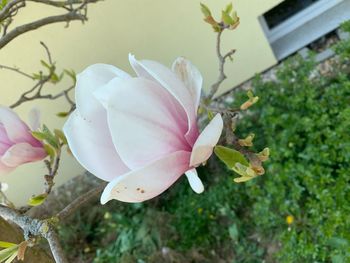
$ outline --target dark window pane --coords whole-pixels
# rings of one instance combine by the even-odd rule
[[[275,7],[263,15],[266,21],[269,28],[271,29],[275,27],[289,18],[294,15],[313,4],[320,0],[285,0],[285,1]]]

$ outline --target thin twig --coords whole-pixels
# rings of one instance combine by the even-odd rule
[[[46,77],[40,80],[30,89],[22,94],[21,95],[19,99],[16,102],[9,106],[12,109],[17,107],[23,103],[29,101],[31,101],[35,99],[41,99],[42,97],[42,96],[39,91],[40,90],[41,92],[41,90],[45,83],[46,83],[51,79],[53,72]],[[36,90],[38,91],[33,95],[30,98],[28,95],[33,92],[35,91]]]
[[[44,192],[47,196],[48,195],[51,193],[52,189],[55,184],[54,182],[54,178],[57,176],[61,158],[61,150],[57,150],[57,153],[52,167],[51,163],[48,161],[46,161],[47,166],[49,173],[45,175],[45,188]]]
[[[105,188],[106,184],[107,183],[102,183],[102,184],[82,195],[77,198],[67,206],[58,213],[56,217],[61,221],[67,218],[82,206],[90,201],[100,193]]]
[[[33,76],[30,75],[26,73],[15,67],[11,67],[4,65],[0,65],[0,69],[4,69],[16,72],[17,73],[31,79],[32,80],[34,80]]]
[[[44,48],[47,54],[48,60],[50,64],[50,65],[54,65],[54,63],[52,59],[51,53],[49,49],[46,44],[42,41],[40,41],[40,43]]]
[[[45,43],[41,42],[39,43],[44,47],[47,57],[49,64],[49,73],[46,75],[42,75],[42,72],[40,72],[40,78],[34,86],[25,92],[20,95],[19,99],[10,106],[10,108],[15,108],[26,102],[40,99],[44,99],[55,100],[63,96],[70,105],[70,112],[75,109],[75,102],[71,99],[69,93],[75,88],[75,83],[71,86],[64,90],[56,94],[42,94],[43,88],[47,83],[51,82],[52,78],[56,72],[55,73],[56,68],[55,63],[52,58],[51,52]],[[0,65],[0,69],[2,68],[10,70],[25,76],[35,81],[35,78],[27,73],[23,72],[16,68],[5,66]]]
[[[216,46],[216,53],[218,58],[219,66],[219,75],[217,81],[211,86],[210,91],[207,97],[206,98],[206,103],[209,104],[218,90],[223,81],[228,77],[225,74],[224,69],[227,58],[230,58],[235,52],[234,48],[228,52],[224,55],[222,54],[221,49],[221,38],[225,28],[222,29],[222,30],[217,33]]]

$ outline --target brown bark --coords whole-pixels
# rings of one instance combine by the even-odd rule
[[[15,226],[12,225],[0,217],[0,241],[3,241],[10,242],[18,244],[23,241],[23,234],[21,230]],[[27,248],[25,255],[24,263],[54,263],[52,256],[47,253],[44,248],[40,248],[38,246],[31,248]]]

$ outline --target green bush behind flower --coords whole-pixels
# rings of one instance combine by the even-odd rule
[[[260,151],[267,145],[271,151],[271,159],[265,163],[266,174],[245,184],[237,184],[232,181],[236,175],[218,162],[212,162],[204,169],[200,169],[200,174],[206,184],[206,190],[201,196],[193,193],[184,178],[162,196],[153,201],[135,205],[116,202],[84,211],[71,221],[76,223],[61,230],[61,235],[65,237],[67,250],[79,257],[84,257],[83,248],[75,249],[73,235],[78,235],[89,249],[84,252],[92,254],[95,263],[110,262],[216,262],[222,259],[226,262],[326,262],[350,262],[350,76],[349,71],[350,41],[341,41],[335,48],[342,65],[333,67],[331,74],[318,74],[312,56],[306,60],[296,56],[288,60],[278,70],[276,80],[264,82],[258,75],[253,83],[254,93],[261,98],[247,113],[239,125],[237,133],[242,137],[253,131],[256,135],[253,147]],[[234,108],[246,100],[245,92],[235,95]],[[350,32],[350,22],[343,26]],[[85,231],[80,231],[82,223]]]

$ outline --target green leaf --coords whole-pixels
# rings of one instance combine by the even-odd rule
[[[254,94],[253,94],[252,90],[248,90],[247,93],[247,95],[249,99],[253,99],[254,98]]]
[[[34,80],[41,80],[42,78],[42,74],[40,73],[41,74],[35,73],[34,72],[32,76]]]
[[[51,83],[55,83],[54,84],[59,82],[60,81],[60,77],[55,73],[54,72],[51,76],[50,81]]]
[[[219,159],[223,162],[231,169],[237,164],[235,163],[239,163],[245,166],[249,166],[249,162],[246,159],[243,154],[242,154],[236,150],[232,149],[222,146],[216,146],[214,150],[215,153]]]
[[[243,177],[234,178],[234,182],[239,183],[246,182],[256,177],[241,176]]]
[[[48,69],[51,70],[52,66],[51,66],[46,62],[44,60],[40,60],[41,64]]]
[[[7,4],[7,0],[2,0],[0,4],[0,10]]]
[[[9,259],[10,258],[12,258],[14,254],[17,255],[18,247],[18,245],[17,245],[1,250],[0,253],[0,263],[4,262]]]
[[[11,263],[14,259],[15,261],[16,256],[17,258],[18,252],[17,250],[16,252],[11,255],[5,262],[6,263]]]
[[[42,204],[45,200],[47,196],[47,194],[45,193],[43,194],[41,194],[37,196],[35,196],[29,199],[28,204],[28,205],[33,206],[38,206]]]
[[[207,111],[209,121],[210,119],[211,121],[214,117],[214,115],[212,111],[208,110]]]
[[[38,140],[47,142],[50,145],[54,148],[57,149],[59,148],[59,141],[56,137],[47,127],[48,126],[43,125],[43,127],[42,131],[33,131],[32,133],[33,137],[37,139]]]
[[[334,255],[331,256],[332,263],[342,263],[346,262],[344,257],[342,255],[338,254]]]
[[[240,163],[236,163],[234,167],[232,167],[232,170],[236,172],[238,174],[244,177],[256,177],[257,175],[255,171],[249,166],[243,165]]]
[[[67,117],[69,114],[69,112],[60,112],[55,115],[62,118],[63,118]]]
[[[40,141],[44,141],[46,137],[45,138],[45,134],[41,132],[33,131],[32,134],[32,136],[36,139]]]
[[[67,144],[67,140],[65,135],[62,130],[56,129],[55,128],[54,133],[57,139],[61,141],[63,144]]]
[[[240,20],[239,19],[236,11],[233,11],[231,16],[235,24],[236,23]]]
[[[234,22],[230,15],[224,11],[222,11],[222,21],[227,25],[232,25]]]
[[[53,134],[47,127],[46,125],[43,125],[43,130],[42,132],[45,136],[45,141],[49,144],[56,149],[60,148],[59,147],[59,143],[57,139]]]
[[[9,242],[1,241],[0,242],[0,247],[3,248],[8,248],[14,246],[18,245],[17,244]]]
[[[76,83],[76,74],[74,70],[70,70],[64,69],[64,73],[66,73],[71,79],[72,77],[73,82]]]
[[[54,148],[48,144],[44,144],[43,146],[45,150],[50,158],[50,162],[53,163],[53,161],[56,155],[56,152]]]
[[[211,15],[212,17],[211,12],[207,6],[202,3],[200,3],[201,9],[202,12],[205,17],[210,17]]]
[[[349,247],[349,243],[348,240],[347,240],[343,238],[335,237],[333,237],[329,239],[328,242],[329,245],[335,248],[342,248]]]
[[[229,3],[226,7],[224,11],[226,11],[224,12],[228,14],[233,10],[233,6],[232,3]]]
[[[229,229],[229,234],[231,239],[235,241],[239,240],[238,239],[239,234],[238,229],[236,224],[232,224],[229,228],[228,231]]]

